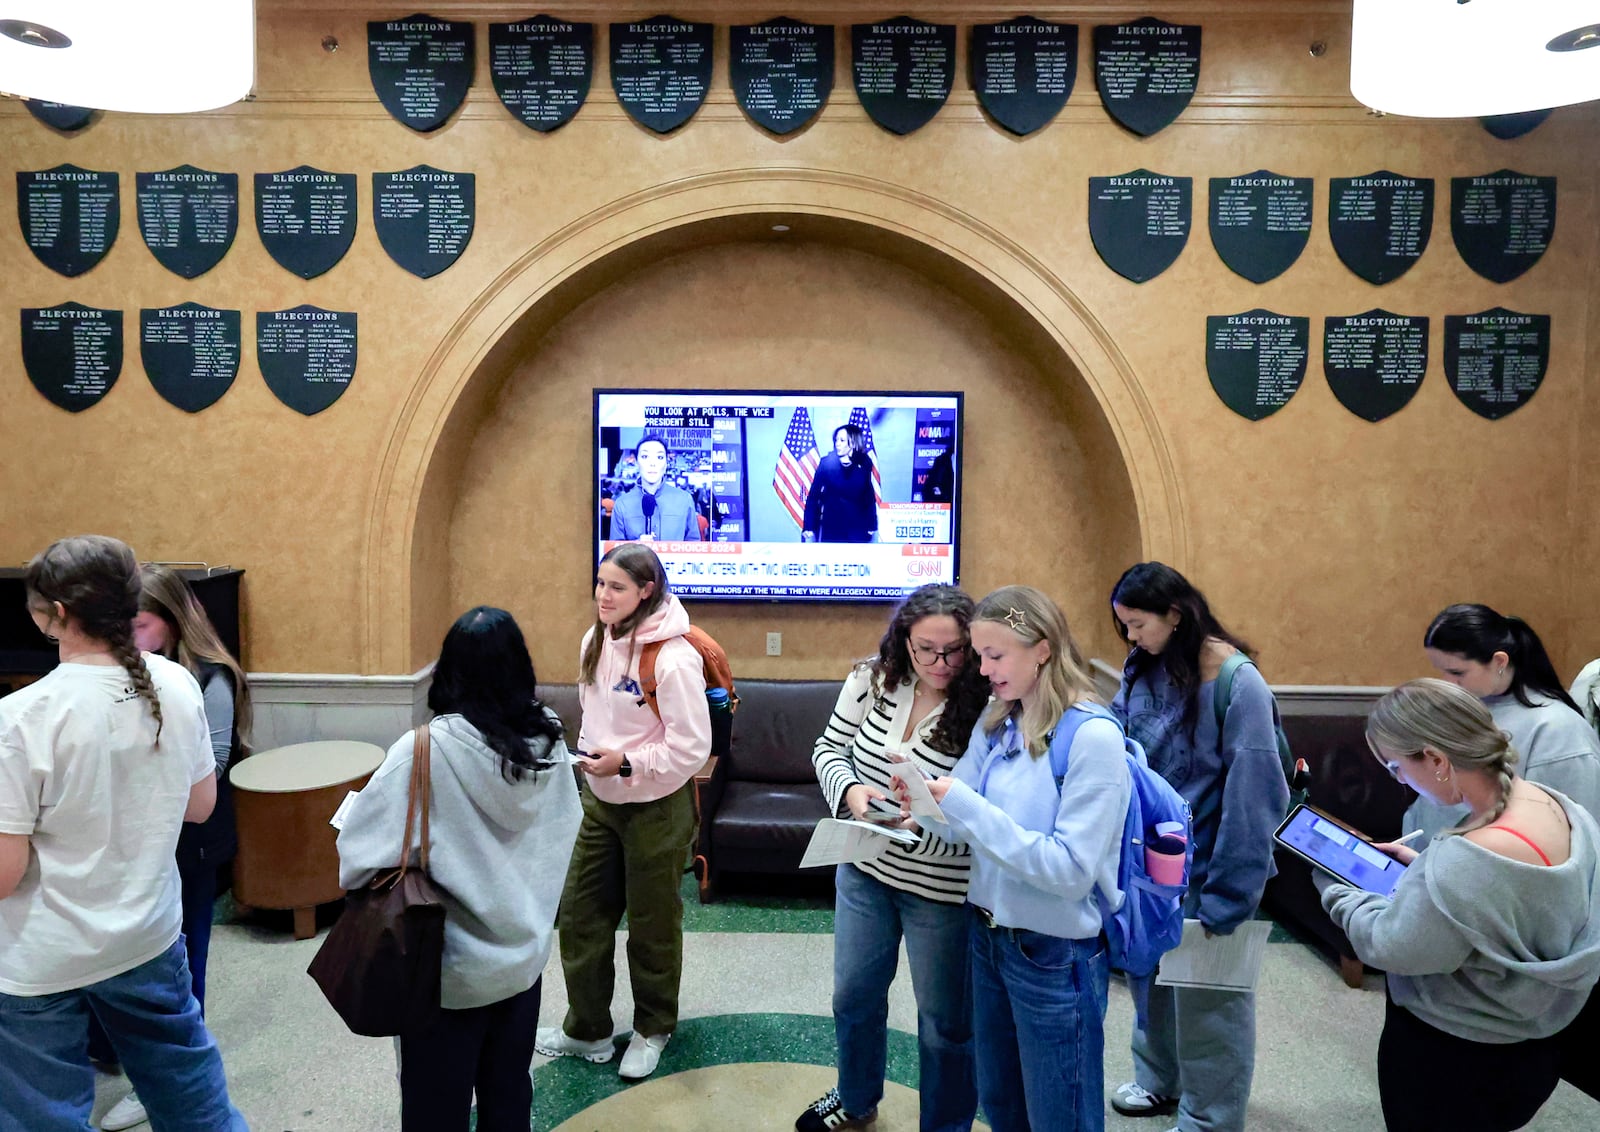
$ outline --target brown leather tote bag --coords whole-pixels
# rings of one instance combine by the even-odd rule
[[[427,1027],[439,1016],[441,969],[446,911],[427,872],[429,857],[430,736],[426,724],[415,729],[413,765],[404,838],[397,868],[376,876],[365,888],[347,893],[345,908],[307,970],[352,1033],[365,1036],[393,1036]],[[409,866],[414,816],[420,807],[421,823],[420,867]]]

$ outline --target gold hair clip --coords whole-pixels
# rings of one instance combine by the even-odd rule
[[[1008,607],[1008,612],[1002,620],[1015,631],[1020,633],[1025,631],[1027,627],[1023,610]]]

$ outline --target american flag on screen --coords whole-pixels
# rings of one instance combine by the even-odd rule
[[[875,449],[872,432],[867,411],[860,406],[853,409],[848,423],[856,427],[862,432],[864,440],[864,451],[872,459],[872,475],[875,500],[880,506],[883,502],[881,474]]]
[[[820,459],[814,428],[806,408],[798,407],[791,418],[775,467],[773,487],[780,501],[798,527],[803,527],[806,499]]]

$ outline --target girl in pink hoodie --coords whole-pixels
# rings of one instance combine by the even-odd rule
[[[582,717],[577,753],[588,787],[583,793],[583,819],[561,902],[560,948],[569,1004],[563,1026],[540,1029],[535,1047],[546,1056],[575,1056],[600,1064],[613,1058],[611,1003],[614,984],[615,933],[625,911],[629,920],[627,951],[634,1002],[633,1033],[618,1071],[623,1078],[641,1079],[652,1074],[676,1024],[682,961],[681,874],[694,833],[692,780],[710,755],[711,730],[702,657],[684,637],[691,626],[686,611],[669,589],[662,563],[647,545],[631,542],[614,547],[599,564],[595,591],[596,621],[584,637],[580,657],[579,694]],[[658,715],[645,699],[640,682],[639,660],[645,645],[662,642],[655,663]]]

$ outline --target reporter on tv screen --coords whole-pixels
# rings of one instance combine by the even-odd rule
[[[692,494],[674,484],[667,475],[671,454],[665,440],[656,434],[646,434],[633,451],[639,472],[638,484],[616,498],[611,514],[610,538],[617,541],[699,541],[703,537]]]

